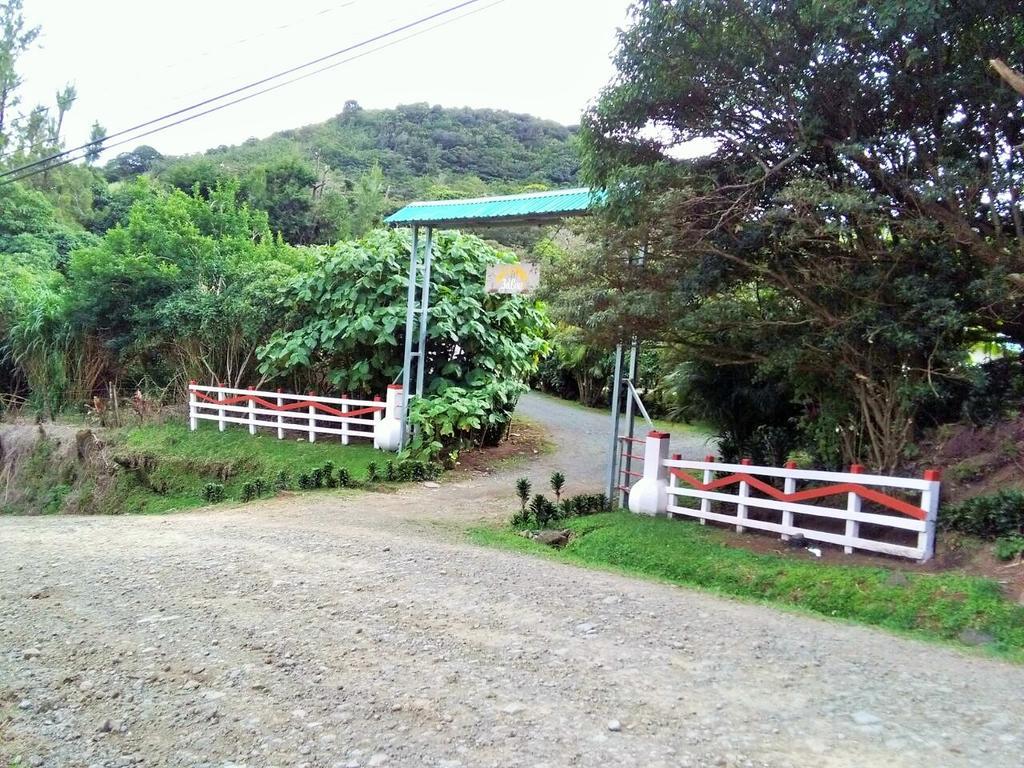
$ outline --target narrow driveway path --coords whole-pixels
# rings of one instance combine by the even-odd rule
[[[446,479],[438,490],[411,486],[394,493],[297,495],[255,505],[160,517],[0,518],[0,764],[84,768],[132,766],[467,766],[694,766],[937,766],[1019,767],[1024,746],[1024,668],[870,630],[801,616],[645,581],[472,546],[456,534],[469,521],[506,516],[513,503],[509,484],[524,468]],[[584,434],[591,414],[532,396],[522,406],[533,418],[550,424],[558,449],[529,469],[539,477],[557,465],[590,456],[597,481],[604,470]],[[582,484],[588,463],[571,464]]]

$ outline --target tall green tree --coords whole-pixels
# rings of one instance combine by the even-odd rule
[[[94,121],[90,130],[89,145],[87,148],[84,158],[86,165],[92,165],[97,161],[103,150],[102,144],[107,134],[107,130],[98,121]]]
[[[90,329],[112,355],[120,374],[131,379],[147,379],[158,385],[182,384],[192,378],[224,381],[234,386],[255,381],[256,349],[278,325],[281,316],[274,306],[278,293],[302,270],[309,259],[272,235],[265,213],[240,202],[237,185],[228,184],[215,187],[208,196],[152,188],[137,195],[125,222],[108,231],[97,245],[73,252],[69,267],[69,316],[75,326]]]
[[[22,0],[4,0],[0,5],[0,151],[10,143],[10,119],[20,100],[17,93],[22,83],[22,79],[17,70],[17,62],[19,57],[30,48],[40,33],[40,27],[28,27],[24,17]]]
[[[633,5],[633,23],[621,36],[615,80],[585,117],[582,138],[586,179],[608,191],[603,234],[608,248],[591,263],[591,284],[603,286],[585,313],[607,332],[625,326],[684,346],[701,359],[723,364],[754,364],[792,379],[822,432],[840,433],[842,457],[891,470],[912,435],[916,405],[922,393],[959,374],[966,346],[977,337],[1024,340],[1024,224],[1020,195],[1024,172],[1024,102],[988,69],[988,60],[1000,56],[1016,67],[1024,60],[1024,21],[1015,2],[794,0],[775,4],[756,0],[649,0]],[[690,142],[712,141],[712,153],[696,160],[681,159]],[[645,267],[625,266],[622,254],[644,251]]]
[[[383,172],[380,164],[375,162],[368,171],[359,177],[352,195],[352,235],[361,236],[380,224],[387,200],[387,190]]]

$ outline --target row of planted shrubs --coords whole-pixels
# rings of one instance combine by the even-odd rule
[[[566,477],[560,472],[554,472],[551,477],[549,483],[556,500],[552,501],[543,494],[532,495],[532,483],[526,478],[520,478],[516,484],[516,492],[520,502],[520,510],[512,517],[512,526],[523,529],[549,527],[567,518],[594,514],[607,510],[607,497],[603,494],[580,494],[562,498]]]
[[[941,509],[938,520],[939,526],[944,530],[957,532],[995,541],[995,551],[998,557],[1008,560],[1024,553],[1024,490],[1005,489],[993,494],[971,498],[957,504],[945,506]]]
[[[283,469],[272,479],[257,478],[242,484],[239,501],[246,502],[283,491],[298,490],[302,491],[326,488],[353,488],[381,482],[423,481],[436,479],[440,473],[440,467],[433,463],[410,459],[396,461],[389,460],[382,465],[372,461],[368,464],[365,480],[355,479],[347,467],[335,467],[333,462],[328,461],[322,466],[297,475],[293,480],[292,474]],[[216,503],[227,499],[224,483],[212,482],[206,484],[201,492],[205,503]]]

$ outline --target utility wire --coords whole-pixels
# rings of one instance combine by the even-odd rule
[[[428,28],[419,30],[403,37],[389,42],[372,49],[285,81],[195,114],[189,115],[174,122],[166,124],[112,143],[103,145],[103,150],[123,145],[216,111],[283,87],[379,51],[447,25],[488,9],[501,3],[506,0],[493,0],[493,2],[472,10],[457,17],[444,20]],[[87,156],[88,150],[76,155],[34,170],[30,170],[18,176],[0,181],[0,187],[83,159]]]
[[[316,13],[262,32],[254,33],[250,36],[236,40],[215,50],[211,49],[200,52],[193,52],[189,54],[193,59],[198,60],[209,56],[216,52],[222,52],[260,39],[284,30],[288,30],[308,21],[319,18],[343,8],[347,8],[367,0],[347,0],[337,5],[325,8]],[[192,99],[199,97],[195,88],[190,91],[176,93],[175,97]],[[169,64],[155,72],[171,72],[181,69],[181,62]],[[0,151],[0,161],[15,154],[15,150]],[[127,131],[135,130],[130,127]]]
[[[81,151],[99,147],[105,149],[121,145],[126,141],[107,143],[107,139],[116,138],[190,112],[197,109],[308,68],[440,18],[477,3],[482,0],[464,0],[459,3],[376,35],[359,42],[307,62],[276,73],[131,127],[116,132],[105,137],[49,156],[0,173],[0,179],[15,181],[28,176],[20,175],[13,179],[8,178],[45,164],[45,171],[75,160],[47,164]],[[240,102],[334,67],[365,55],[361,54],[268,88],[127,139],[133,141],[159,131]],[[380,46],[377,50],[389,46]]]

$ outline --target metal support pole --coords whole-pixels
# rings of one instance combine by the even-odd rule
[[[626,397],[625,418],[625,433],[628,438],[623,455],[623,465],[621,474],[623,482],[621,483],[625,488],[630,485],[632,466],[633,439],[635,435],[635,407],[633,394],[631,390]],[[639,342],[635,336],[630,340],[627,372],[625,378],[633,387],[637,385]],[[620,491],[619,500],[620,505],[624,507],[628,505],[628,491]]]
[[[621,343],[616,345],[614,371],[611,392],[611,405],[612,425],[609,448],[606,485],[606,494],[609,504],[613,506],[616,496],[618,455],[619,451],[620,399],[622,384],[623,347]]]
[[[401,378],[402,388],[402,399],[399,411],[400,430],[399,449],[404,449],[406,441],[406,427],[409,404],[409,399],[413,353],[413,341],[414,329],[418,251],[418,243],[419,227],[414,224],[412,234],[412,244],[408,282],[407,304],[403,369]]]
[[[416,397],[421,398],[423,394],[426,363],[427,333],[428,329],[432,248],[433,227],[427,227],[422,279],[421,298],[419,310],[419,328],[417,354]]]

